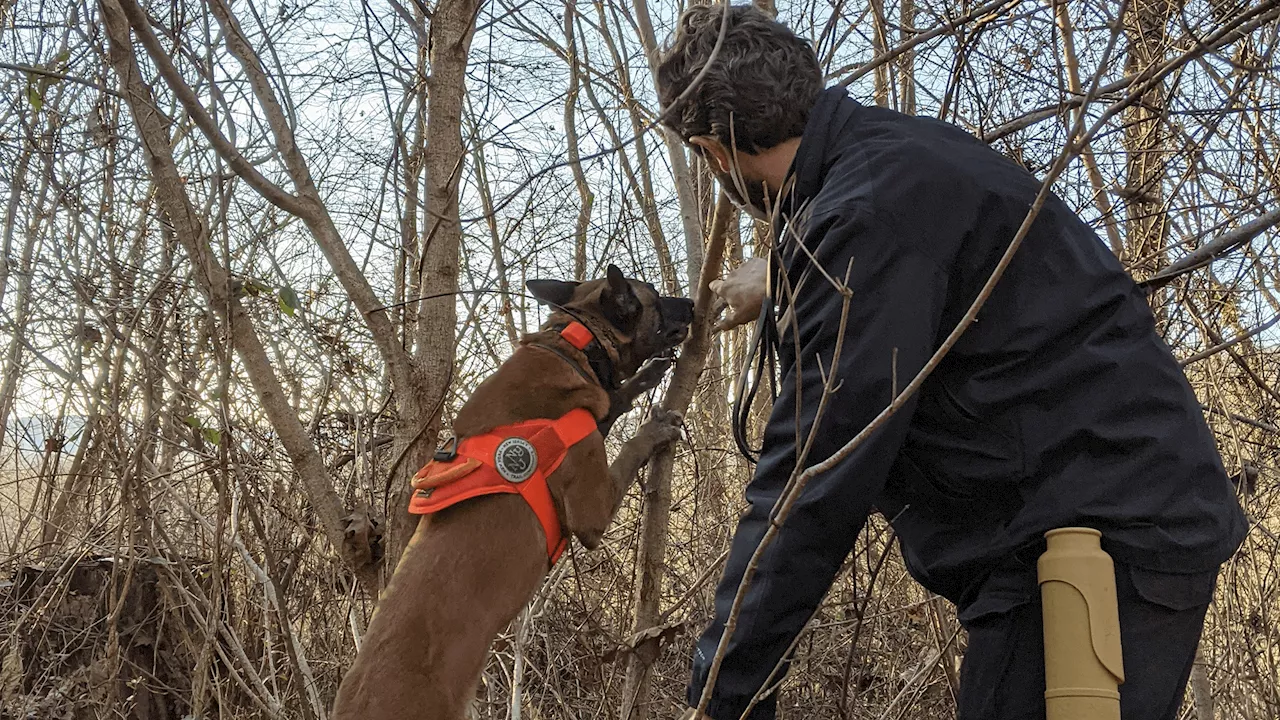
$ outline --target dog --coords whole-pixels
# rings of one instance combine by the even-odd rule
[[[525,284],[532,296],[553,310],[539,332],[524,335],[516,352],[480,385],[459,411],[453,425],[456,443],[447,444],[415,478],[414,512],[425,512],[377,606],[357,657],[338,688],[334,720],[460,720],[473,697],[492,641],[529,601],[572,534],[589,550],[597,547],[625,492],[651,454],[679,437],[679,417],[656,411],[609,466],[603,437],[639,394],[657,385],[693,321],[693,301],[660,295],[650,284],[626,278],[616,266],[609,264],[606,277],[582,283],[532,279]]]

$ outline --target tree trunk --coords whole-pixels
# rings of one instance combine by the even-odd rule
[[[415,358],[421,378],[422,398],[401,399],[402,410],[396,446],[398,462],[390,471],[392,492],[387,542],[388,571],[401,554],[419,519],[406,512],[410,494],[409,478],[432,456],[439,431],[441,411],[452,379],[456,344],[456,297],[461,234],[458,193],[464,159],[461,126],[465,87],[465,75],[478,7],[475,0],[441,0],[430,21],[430,73],[427,80],[427,107],[425,157],[425,222],[420,254],[421,266],[419,297],[445,295],[436,299],[422,301],[419,307]]]
[[[1117,227],[1107,188],[1101,175],[1091,143],[1086,142],[1081,149],[1081,157],[1086,169],[1094,195],[1094,200],[1113,252],[1120,256],[1124,251],[1124,246]],[[1074,31],[1066,0],[1054,0],[1056,7],[1056,22],[1062,37],[1065,65],[1067,76],[1068,88],[1073,95],[1082,96],[1084,92],[1080,76],[1078,57],[1075,50]],[[1067,121],[1069,129],[1084,112],[1084,108],[1080,107]]]
[[[646,485],[646,502],[640,524],[640,548],[636,562],[638,581],[634,600],[632,638],[656,626],[660,618],[660,601],[664,575],[672,476],[674,464],[674,448],[670,447],[657,453],[651,462]],[[722,192],[717,202],[706,252],[696,285],[694,317],[689,336],[683,346],[662,405],[667,410],[683,414],[687,412],[706,364],[709,350],[713,342],[710,313],[712,298],[708,285],[718,274],[722,264],[726,229],[737,213]],[[639,644],[629,656],[620,716],[624,720],[642,720],[649,717],[650,669],[660,649],[658,637]]]
[[[1161,82],[1145,93],[1140,100],[1125,110],[1123,143],[1126,151],[1126,184],[1122,191],[1127,200],[1126,242],[1124,259],[1135,277],[1150,276],[1167,262],[1164,249],[1168,230],[1168,219],[1162,180],[1165,174],[1166,140],[1163,124],[1167,108],[1166,87]],[[1176,5],[1168,0],[1132,0],[1126,5],[1125,30],[1130,45],[1125,67],[1127,74],[1141,73],[1165,60],[1168,43],[1166,27]]]
[[[575,5],[571,2],[565,5],[564,31],[566,60],[569,67],[569,82],[564,105],[564,125],[566,137],[568,158],[579,196],[580,206],[575,226],[574,261],[574,281],[586,281],[587,247],[587,232],[589,228],[594,196],[588,185],[581,165],[576,116],[576,107],[579,95],[581,71],[576,40]]]
[[[875,56],[880,56],[888,52],[888,33],[883,0],[870,0],[872,13],[873,29],[873,49]],[[874,70],[874,91],[873,100],[875,105],[879,107],[889,107],[891,86],[890,69],[890,63],[879,63]]]
[[[1191,672],[1189,682],[1193,697],[1193,704],[1196,720],[1214,720],[1215,708],[1211,685],[1209,679],[1207,667],[1204,661],[1202,648],[1198,648]]]
[[[687,269],[691,296],[696,293],[700,307],[695,308],[695,325],[682,352],[663,403],[663,407],[683,414],[687,412],[694,394],[694,386],[705,368],[711,346],[710,323],[705,317],[710,300],[705,284],[719,273],[723,257],[724,237],[730,216],[736,216],[722,196],[716,206],[708,256],[704,257],[701,212],[686,154],[680,139],[664,128],[662,136],[667,147],[678,197],[687,250]],[[633,636],[655,626],[660,618],[660,605],[665,567],[665,550],[668,542],[674,450],[669,447],[653,458],[646,484],[646,498],[640,522],[640,546],[636,560],[637,583],[633,608]],[[624,684],[621,711],[622,720],[644,720],[649,717],[650,668],[660,648],[655,640],[641,645],[629,656]],[[646,0],[634,0],[636,22],[652,75],[656,78],[659,50]],[[727,414],[719,421],[723,428],[728,419]]]
[[[900,79],[900,111],[911,116],[916,113],[915,78],[914,71],[915,55],[914,50],[908,50],[899,57]],[[900,23],[899,42],[904,43],[911,39],[910,35],[915,23],[915,0],[901,0],[900,7]]]

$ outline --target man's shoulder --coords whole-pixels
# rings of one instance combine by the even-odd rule
[[[981,213],[1017,208],[1023,211],[1038,189],[1039,181],[1018,165],[958,127],[932,118],[915,117],[877,108],[866,108],[866,114],[844,131],[827,158],[829,166],[820,190],[810,199],[813,217],[846,217],[859,214],[869,215],[904,231],[932,232],[934,227],[963,231],[979,223]]]
[[[942,195],[953,195],[971,185],[969,169],[944,146],[910,132],[851,137],[843,150],[834,157],[822,188],[814,199],[832,204],[863,203],[877,207],[898,203],[916,204],[922,199]]]
[[[908,115],[884,108],[864,107],[857,121],[846,127],[837,143],[833,143],[829,178],[842,184],[851,181],[872,182],[882,190],[897,189],[902,193],[881,199],[916,200],[921,194],[932,192],[946,196],[959,195],[966,189],[975,190],[1005,191],[1011,188],[1039,184],[1026,169],[959,126],[932,117]]]

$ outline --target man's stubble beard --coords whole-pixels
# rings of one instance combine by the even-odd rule
[[[759,220],[766,221],[770,218],[766,208],[772,206],[772,199],[767,196],[764,181],[743,178],[740,172],[738,174],[747,193],[745,200],[739,189],[739,185],[735,181],[733,175],[728,172],[716,172],[716,177],[723,190],[734,205],[744,212]]]

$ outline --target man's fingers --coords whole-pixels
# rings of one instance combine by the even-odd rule
[[[735,311],[731,310],[726,316],[715,325],[715,330],[719,333],[751,322],[758,318],[758,309],[755,311],[745,308],[740,308]]]
[[[721,326],[725,321],[725,319],[714,320],[729,308],[729,304],[723,298],[715,298],[710,309],[710,316],[713,320],[712,327],[713,332],[719,332],[723,329]]]
[[[709,283],[709,287],[719,300],[718,304],[713,308],[713,317],[718,316],[722,309],[728,307],[727,315],[713,326],[716,331],[721,332],[751,322],[758,317],[766,284],[765,279],[767,265],[762,259],[753,258],[721,278],[717,278]]]

